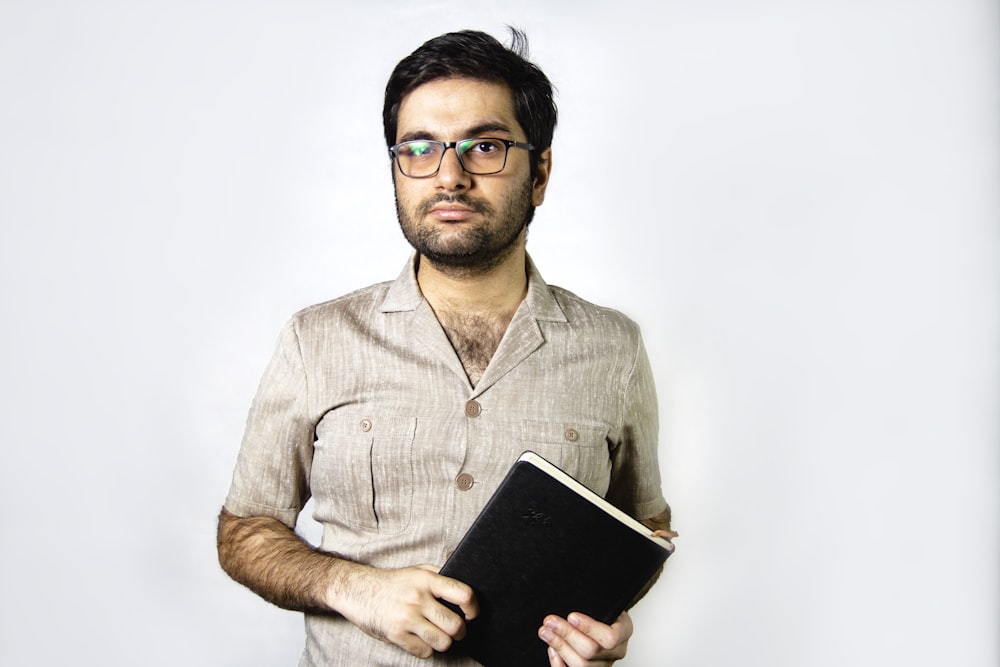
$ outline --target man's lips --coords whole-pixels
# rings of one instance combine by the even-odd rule
[[[488,216],[492,214],[491,207],[487,204],[461,195],[452,197],[442,196],[433,198],[423,203],[418,211],[418,215],[442,222],[450,223],[455,222],[461,222],[469,220],[477,215]]]
[[[429,215],[432,217],[444,221],[463,221],[475,215],[476,211],[467,207],[451,204],[440,204],[430,208]]]

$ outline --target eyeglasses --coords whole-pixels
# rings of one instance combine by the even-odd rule
[[[429,140],[415,140],[400,143],[389,148],[390,157],[395,159],[403,175],[413,178],[426,178],[438,173],[446,150],[453,147],[464,171],[476,175],[486,175],[500,173],[505,167],[508,149],[515,148],[534,150],[534,145],[510,140],[493,138],[473,138],[450,142],[444,142]]]

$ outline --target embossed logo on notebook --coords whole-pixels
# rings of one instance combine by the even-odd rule
[[[551,517],[547,514],[538,510],[533,507],[529,506],[526,510],[522,517],[526,522],[529,525],[535,526],[536,525],[548,526],[551,522]]]

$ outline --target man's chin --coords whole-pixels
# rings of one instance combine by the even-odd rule
[[[515,246],[508,246],[501,249],[490,249],[486,250],[478,249],[473,251],[459,252],[452,250],[448,252],[440,252],[430,249],[416,249],[422,258],[427,261],[441,272],[466,275],[477,275],[487,273],[494,269],[505,261],[513,252]]]
[[[472,268],[484,263],[489,263],[497,254],[504,254],[506,248],[496,248],[488,243],[488,239],[478,234],[470,233],[476,230],[469,229],[450,228],[443,233],[429,234],[422,237],[409,238],[410,243],[418,253],[427,258],[434,264],[459,268]]]
[[[495,255],[478,252],[440,252],[418,249],[419,253],[433,264],[439,266],[445,267],[471,269],[486,264],[492,263],[495,259]]]

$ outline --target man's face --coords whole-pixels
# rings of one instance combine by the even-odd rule
[[[487,269],[497,265],[524,242],[524,232],[532,207],[542,204],[549,171],[549,151],[545,152],[538,174],[533,181],[530,175],[530,152],[519,148],[509,148],[505,168],[497,174],[473,175],[464,171],[453,148],[446,150],[438,174],[424,178],[410,178],[401,174],[395,164],[393,173],[398,217],[405,237],[421,255],[438,265],[467,269]],[[471,138],[496,138],[527,142],[524,131],[516,120],[511,92],[505,85],[470,79],[440,79],[420,86],[404,97],[399,109],[396,142],[425,139],[447,142]]]

